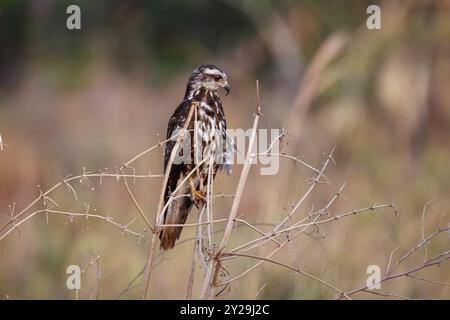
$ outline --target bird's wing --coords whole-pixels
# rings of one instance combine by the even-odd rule
[[[167,131],[167,139],[171,139],[166,143],[165,149],[164,160],[164,171],[166,170],[171,154],[172,150],[176,143],[178,130],[184,127],[186,119],[188,117],[191,105],[191,99],[186,99],[178,106],[169,120]]]
[[[189,196],[189,189],[187,181],[174,196],[175,197],[164,213],[164,224],[184,224],[188,214],[192,206],[192,202]],[[190,110],[191,102],[190,100],[185,100],[179,105],[170,119],[168,124],[167,135],[167,139],[173,138],[166,143],[164,157],[164,172],[166,172],[169,160],[173,149],[176,143],[178,137],[176,135],[179,129],[184,127],[186,121]],[[176,189],[180,179],[184,177],[183,170],[182,171],[184,164],[172,164],[169,174],[165,194],[165,205],[166,205],[172,194]],[[172,248],[179,237],[182,227],[165,227],[160,234],[161,246],[164,250]]]
[[[178,106],[169,120],[167,131],[167,139],[171,139],[165,144],[164,161],[164,173],[166,173],[167,166],[173,149],[176,143],[178,137],[176,135],[179,129],[184,127],[187,118],[190,110],[191,102],[189,99],[185,100]],[[166,202],[169,197],[171,192],[175,191],[181,172],[181,164],[172,164],[171,170],[165,192],[165,196]]]

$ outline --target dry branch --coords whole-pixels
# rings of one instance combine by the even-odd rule
[[[258,124],[261,113],[261,102],[259,88],[259,82],[257,79],[256,84],[256,94],[257,102],[256,113],[251,134],[247,155],[244,163],[234,199],[222,240],[215,254],[213,259],[210,260],[200,295],[200,299],[204,299],[205,297],[209,296],[216,279],[220,265],[219,258],[222,251],[229,241],[234,224],[234,222],[247,179],[252,162],[252,151]]]
[[[189,113],[186,119],[182,132],[184,134],[178,134],[176,142],[173,148],[168,162],[165,170],[165,174],[163,180],[158,204],[155,216],[155,225],[161,224],[161,216],[163,212],[164,195],[172,165],[175,158],[178,153],[178,148],[189,125],[194,112],[197,106],[197,102],[192,102]],[[144,281],[142,291],[142,300],[147,298],[148,287],[150,279],[152,267],[153,257],[160,229],[156,229],[153,233],[144,276]],[[169,138],[168,140],[173,139]]]

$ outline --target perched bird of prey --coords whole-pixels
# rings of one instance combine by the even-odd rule
[[[164,224],[184,224],[194,203],[198,208],[205,202],[208,180],[212,181],[220,168],[230,174],[231,170],[230,160],[232,151],[230,147],[230,141],[226,131],[226,120],[221,100],[218,93],[219,89],[223,88],[228,96],[230,90],[226,74],[215,65],[205,64],[196,68],[188,79],[186,91],[183,101],[176,109],[168,123],[167,136],[168,141],[165,147],[164,158],[164,173],[168,168],[168,163],[177,140],[176,136],[184,127],[189,133],[180,144],[182,151],[177,150],[179,161],[174,161],[170,169],[167,185],[164,196],[166,209],[164,213]],[[180,235],[182,227],[178,226],[163,227],[160,235],[161,249],[166,250],[171,249]],[[188,116],[193,104],[195,108],[189,123],[185,127]]]

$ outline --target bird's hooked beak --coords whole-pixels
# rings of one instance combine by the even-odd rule
[[[224,86],[223,87],[226,92],[226,96],[227,95],[230,93],[231,89],[227,82],[226,82]]]

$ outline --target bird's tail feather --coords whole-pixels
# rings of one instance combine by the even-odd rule
[[[164,215],[164,224],[184,224],[191,209],[193,204],[189,192],[184,188],[181,189],[185,189],[181,195],[177,194],[168,207]],[[160,245],[163,250],[173,249],[176,241],[180,236],[181,230],[182,232],[182,227],[174,227],[164,227],[160,234]]]

